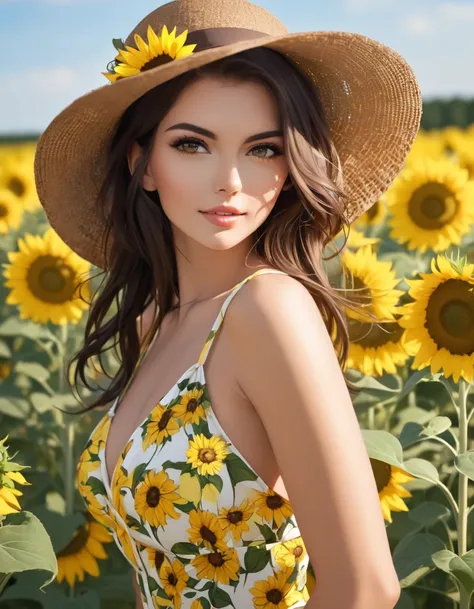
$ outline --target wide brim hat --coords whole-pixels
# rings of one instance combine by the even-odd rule
[[[158,55],[148,66],[135,61],[135,68],[117,62],[118,54],[113,65],[114,75],[107,76],[110,82],[78,98],[55,117],[40,137],[36,149],[34,169],[37,192],[52,227],[71,249],[100,268],[106,268],[104,241],[105,224],[97,208],[97,196],[104,180],[108,144],[123,113],[135,101],[153,88],[187,71],[252,48],[267,47],[287,56],[317,87],[333,141],[341,161],[346,192],[349,197],[346,216],[350,223],[374,204],[401,170],[419,129],[422,110],[421,92],[412,68],[397,52],[380,42],[356,33],[332,31],[316,31],[292,33],[270,12],[246,0],[177,0],[164,4],[147,15],[131,32],[125,42],[132,63],[135,49]],[[168,56],[164,57],[170,38],[177,40]],[[161,64],[158,50],[164,56]]]

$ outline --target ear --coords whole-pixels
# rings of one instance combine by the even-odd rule
[[[290,190],[293,186],[292,179],[291,181],[291,177],[288,173],[288,175],[282,188],[282,190],[286,191]]]
[[[136,167],[143,155],[143,151],[140,145],[135,141],[130,148],[127,156],[128,158],[128,165],[131,176],[135,171]],[[148,163],[144,173],[140,184],[143,189],[150,191],[156,190],[156,187],[153,178],[149,172],[149,166]]]

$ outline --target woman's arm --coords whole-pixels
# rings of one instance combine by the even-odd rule
[[[141,593],[137,580],[135,573],[132,570],[132,576],[136,597],[136,604],[135,609],[144,609],[141,598]]]
[[[267,275],[250,282],[235,300],[235,306],[229,308],[227,327],[233,347],[237,382],[263,421],[317,578],[316,587],[306,609],[393,609],[399,597],[400,587],[392,560],[375,481],[358,422],[332,343],[319,310],[310,294],[302,284],[288,276]]]

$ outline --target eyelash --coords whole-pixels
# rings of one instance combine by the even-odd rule
[[[172,147],[177,149],[181,153],[191,155],[196,153],[191,152],[187,152],[178,148],[178,146],[184,143],[188,143],[205,146],[205,143],[197,138],[193,138],[184,136],[181,136],[174,141],[171,145]],[[279,146],[272,144],[261,144],[255,147],[251,150],[266,148],[271,149],[275,154],[269,157],[255,157],[261,160],[270,160],[275,158],[283,154],[283,153]]]

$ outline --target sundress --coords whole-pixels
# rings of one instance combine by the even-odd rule
[[[116,400],[89,437],[77,467],[78,488],[91,515],[108,529],[123,555],[133,568],[144,608],[171,607],[175,609],[205,609],[231,607],[235,609],[294,609],[305,606],[315,584],[315,577],[290,502],[267,486],[232,443],[216,417],[210,401],[203,367],[232,298],[247,281],[264,272],[284,273],[275,269],[260,269],[236,285],[223,303],[197,362],[186,371],[134,431],[119,458],[110,481],[106,467],[105,448],[108,432],[121,395]],[[149,346],[142,354],[123,394],[130,384]]]

